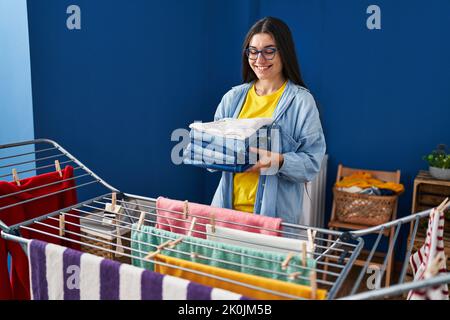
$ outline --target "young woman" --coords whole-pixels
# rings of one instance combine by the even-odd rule
[[[319,171],[326,147],[318,111],[313,97],[306,88],[301,76],[291,32],[286,24],[277,18],[267,17],[255,23],[249,31],[244,41],[242,58],[244,83],[233,88],[225,94],[215,113],[215,121],[224,118],[242,118],[273,117],[275,127],[280,128],[281,152],[277,153],[251,148],[251,152],[259,153],[259,161],[251,168],[243,173],[235,173],[223,172],[211,205],[275,217],[281,217],[284,222],[297,224],[302,222],[302,203],[305,182],[312,180]],[[263,174],[270,167],[278,168],[275,174]]]

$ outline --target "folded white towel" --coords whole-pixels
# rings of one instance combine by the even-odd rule
[[[313,242],[302,240],[289,238],[279,237],[233,229],[219,226],[215,226],[215,231],[213,234],[211,225],[207,224],[206,226],[207,238],[209,240],[235,245],[256,249],[267,251],[267,250],[275,252],[285,253],[294,252],[300,253],[302,249],[302,244],[305,243],[310,257],[315,250],[315,246]]]
[[[273,123],[273,118],[258,118],[244,119],[224,118],[217,121],[204,123],[198,122],[190,124],[190,128],[198,131],[207,133],[211,135],[235,139],[240,140],[244,140],[250,137],[256,133],[258,129]]]

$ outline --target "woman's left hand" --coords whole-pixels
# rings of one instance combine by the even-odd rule
[[[259,155],[259,161],[253,166],[246,170],[246,172],[259,172],[268,168],[274,168],[279,169],[283,165],[284,159],[283,155],[279,153],[268,151],[269,150],[259,149],[254,147],[250,147],[250,152],[255,153]]]

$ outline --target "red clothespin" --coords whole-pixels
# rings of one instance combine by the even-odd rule
[[[59,174],[59,175],[62,179],[63,175],[61,169],[60,163],[59,160],[55,160],[55,166],[56,170]]]
[[[17,186],[21,186],[19,177],[16,169],[14,168],[13,167],[12,172],[13,178],[17,185]]]

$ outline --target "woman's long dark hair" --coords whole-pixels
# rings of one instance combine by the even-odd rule
[[[273,37],[280,56],[283,68],[283,74],[285,78],[290,80],[294,83],[303,87],[307,88],[302,78],[295,50],[295,47],[291,32],[289,28],[282,20],[272,17],[265,17],[254,24],[247,34],[243,44],[242,61],[242,69],[243,81],[247,83],[257,79],[257,77],[251,68],[248,62],[248,58],[245,52],[249,45],[250,41],[255,34],[261,33],[265,33],[269,34]]]

